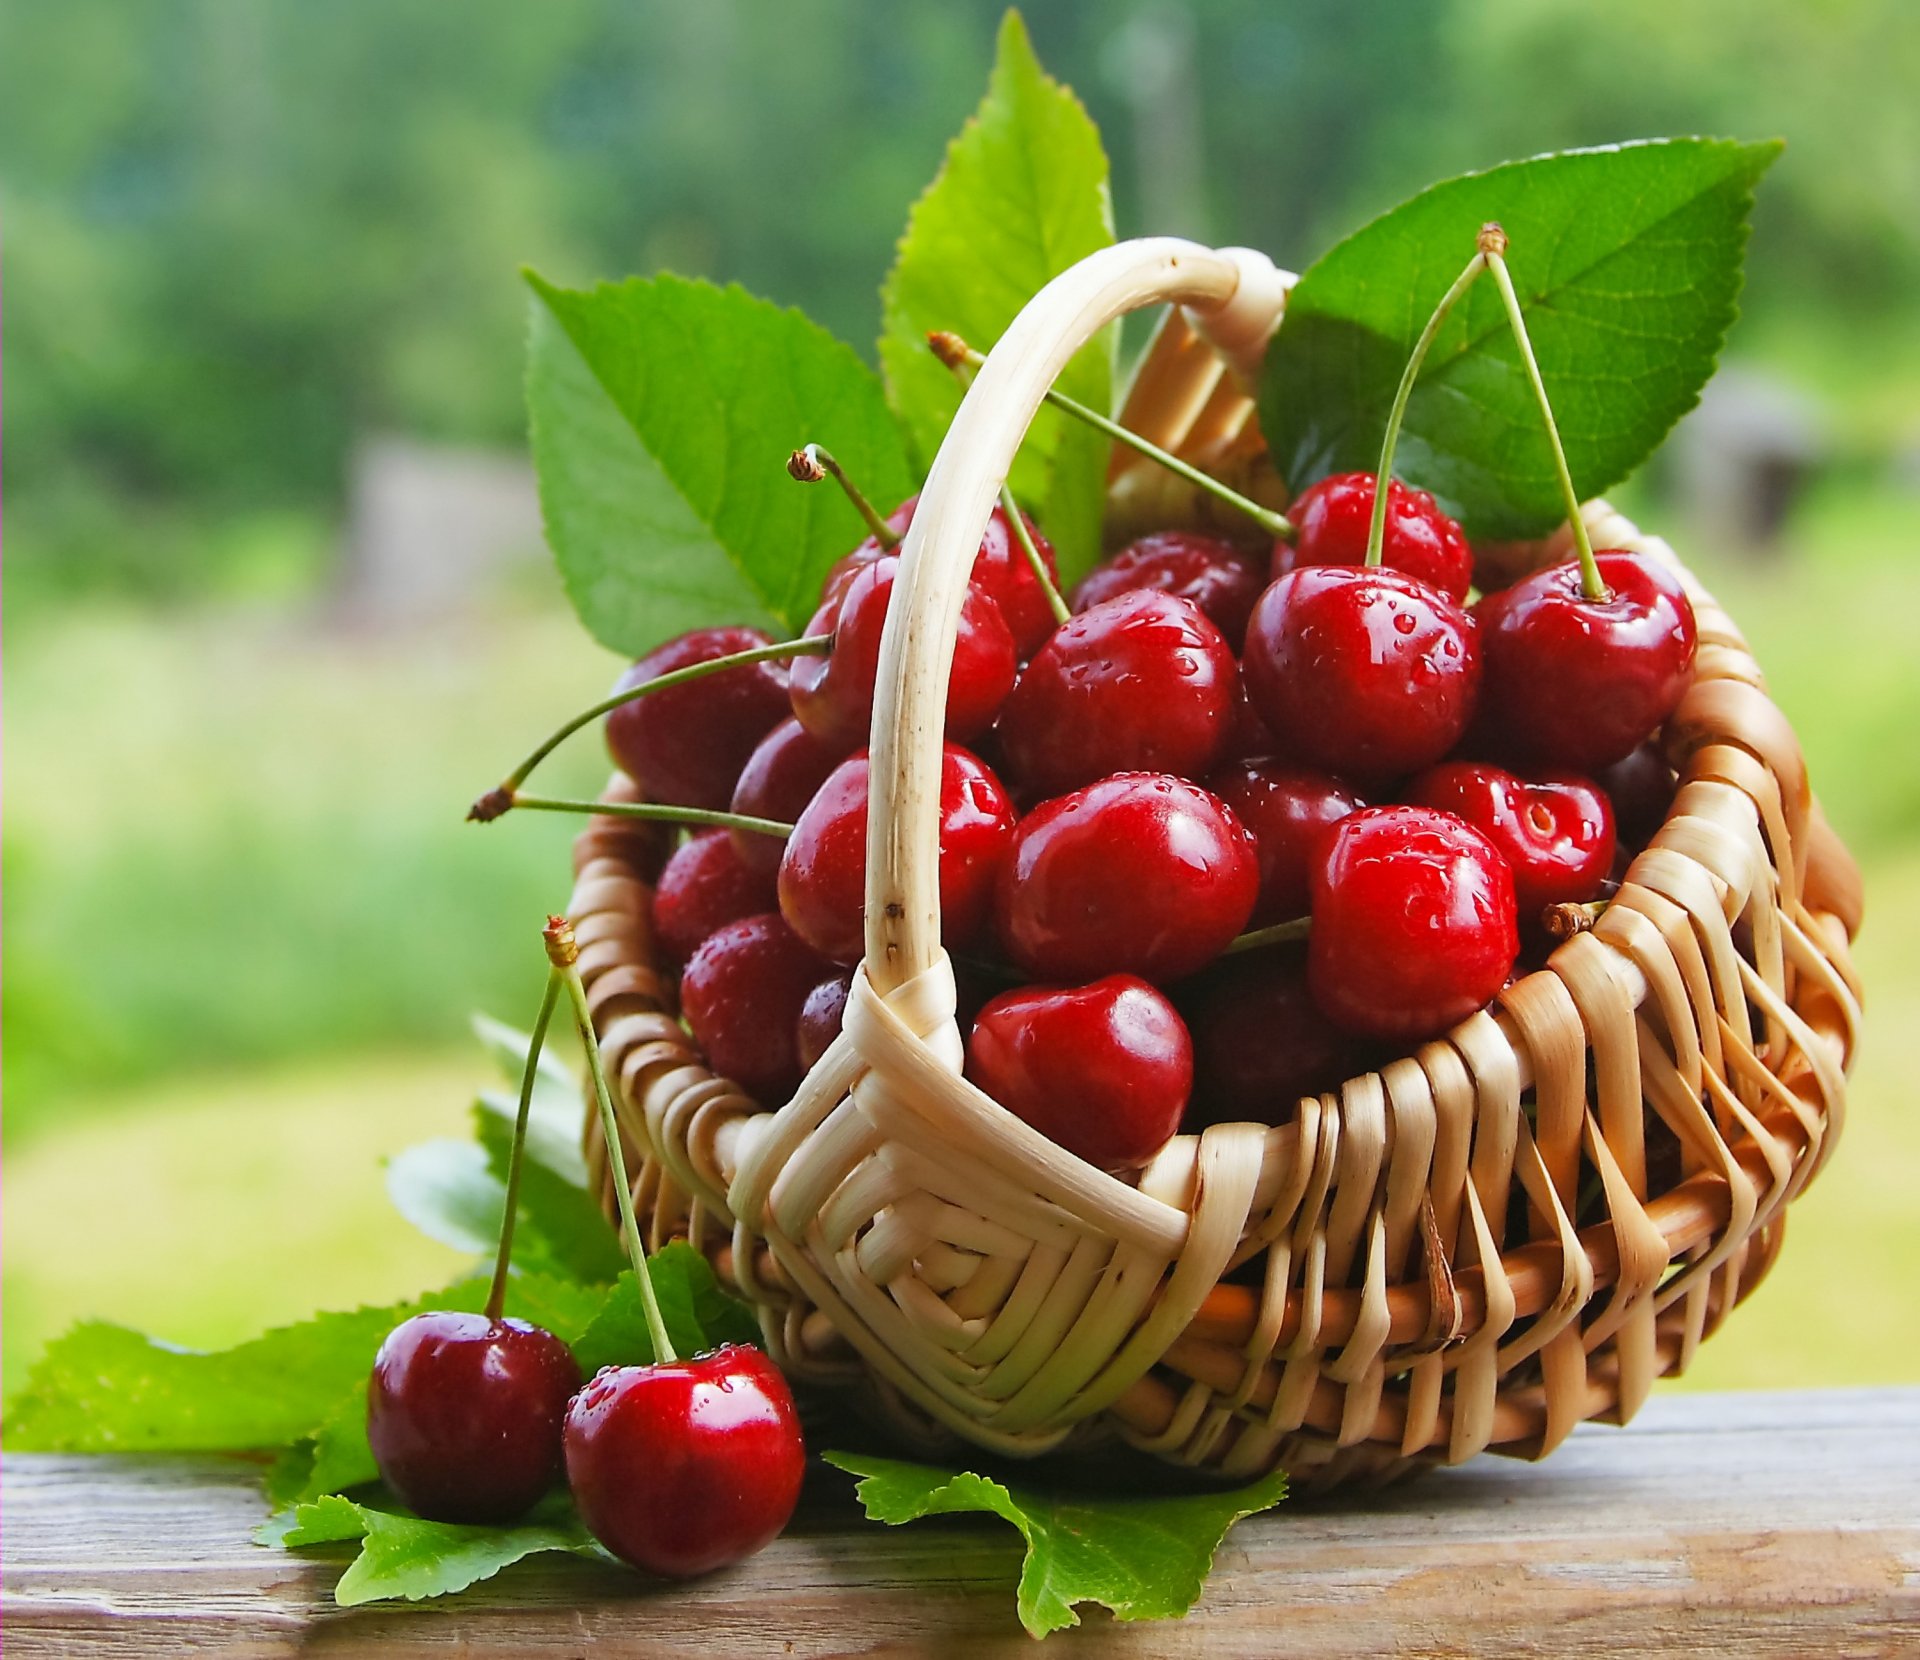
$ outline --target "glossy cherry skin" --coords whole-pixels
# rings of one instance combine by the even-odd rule
[[[1436,1036],[1485,1005],[1504,985],[1519,951],[1512,876],[1503,857],[1483,833],[1448,813],[1416,805],[1363,808],[1334,826],[1312,880],[1312,927],[1308,943],[1309,986],[1315,1003],[1326,1016],[1352,1035],[1410,1044]]]
[[[869,777],[868,757],[863,750],[839,765],[803,813],[786,845],[778,880],[781,910],[795,931],[826,959],[850,965],[863,955]],[[939,879],[942,939],[962,949],[978,935],[988,915],[995,884],[1013,839],[1016,811],[1002,783],[978,757],[954,744],[944,746],[941,777]]]
[[[707,938],[689,960],[681,980],[681,1011],[714,1072],[730,1079],[765,1106],[778,1107],[791,1095],[803,1075],[796,1037],[799,1015],[811,990],[832,971],[829,965],[792,931],[777,911],[733,921]]]
[[[977,1015],[967,1044],[966,1075],[984,1092],[1077,1157],[1108,1171],[1131,1169],[1146,1163],[1177,1131],[1191,1092],[1194,1056],[1187,1028],[1172,1004],[1152,986],[1132,975],[1114,974],[1082,987],[1023,987],[992,998]]]
[[[1266,561],[1260,554],[1214,537],[1190,531],[1167,531],[1145,537],[1126,546],[1088,574],[1073,591],[1071,606],[1077,614],[1126,592],[1149,588],[1191,601],[1209,618],[1236,654],[1241,648],[1253,606],[1267,582]]]
[[[823,981],[810,992],[803,1006],[797,1024],[796,1039],[802,1067],[809,1071],[841,1033],[846,1005],[850,994],[851,974],[843,972]]]
[[[1293,541],[1275,543],[1271,573],[1274,579],[1306,565],[1364,565],[1376,490],[1375,474],[1357,471],[1321,479],[1297,497],[1288,514],[1296,529]],[[1420,579],[1458,603],[1463,602],[1473,580],[1472,550],[1459,524],[1442,511],[1429,493],[1390,480],[1381,563]]]
[[[1277,741],[1254,707],[1248,694],[1243,674],[1236,702],[1234,716],[1222,764],[1240,763],[1273,757],[1278,746]]]
[[[779,663],[765,662],[738,667],[634,700],[613,710],[606,719],[606,740],[614,761],[639,784],[649,801],[714,810],[726,807],[743,764],[766,733],[789,713],[787,669]],[[641,658],[622,676],[615,689],[625,690],[673,671],[773,643],[766,634],[752,628],[728,627],[692,631],[668,642]]]
[[[1143,770],[1201,777],[1221,759],[1236,715],[1239,672],[1226,638],[1191,601],[1150,589],[1135,589],[1105,600],[1060,626],[1023,672],[1001,715],[997,735],[1010,777],[1030,797],[1052,797],[1114,772]]]
[[[1289,1123],[1301,1097],[1330,1091],[1363,1067],[1363,1048],[1331,1024],[1315,1006],[1308,990],[1304,946],[1274,946],[1246,952],[1226,959],[1179,990],[1180,1006],[1188,1022],[1195,1050],[1195,1090],[1185,1127],[1193,1131],[1220,1122]]]
[[[790,674],[792,713],[823,745],[849,750],[866,744],[870,734],[882,631],[900,560],[890,554],[866,565],[847,587],[837,607],[824,605],[809,624],[809,633],[833,632],[833,647],[829,655],[794,658]],[[962,743],[990,727],[1014,682],[1016,671],[1015,643],[996,603],[976,587],[970,587],[963,602],[946,706],[947,735]]]
[[[431,1520],[472,1524],[505,1522],[522,1514],[549,1489],[561,1472],[561,1429],[569,1399],[580,1386],[580,1371],[565,1343],[548,1331],[518,1319],[491,1321],[482,1313],[442,1310],[414,1315],[391,1330],[378,1351],[369,1381],[366,1435],[386,1485],[416,1513]]]
[[[1220,800],[1194,783],[1162,774],[1126,772],[1039,805],[1019,824],[995,894],[995,918],[1001,945],[1015,965],[1038,981],[1073,984],[1118,971],[1162,983],[1193,973],[1216,956],[1246,925],[1259,890],[1259,865],[1253,837]]]
[[[805,1456],[798,1414],[785,1379],[760,1350],[743,1345],[729,1345],[691,1359],[604,1369],[577,1394],[566,1416],[564,1442],[567,1477],[583,1521],[603,1546],[636,1567],[664,1577],[689,1578],[747,1558],[778,1536],[793,1512],[803,1482]]]
[[[821,741],[791,717],[773,728],[757,746],[743,768],[728,808],[733,813],[793,824],[830,773],[851,751]],[[728,832],[743,864],[771,875],[778,870],[784,844],[780,838],[742,830]]]
[[[1507,760],[1592,773],[1623,759],[1664,724],[1691,683],[1697,642],[1695,614],[1678,580],[1661,564],[1626,550],[1603,550],[1595,558],[1610,595],[1599,602],[1585,598],[1576,560],[1548,567],[1476,602],[1485,661],[1482,717],[1488,740]]]
[[[1392,569],[1312,564],[1282,577],[1264,592],[1250,623],[1242,671],[1251,699],[1284,753],[1312,767],[1365,782],[1396,778],[1428,766],[1452,749],[1473,716],[1482,666],[1474,618],[1448,597],[1414,577]]]
[[[1252,834],[1257,846],[1261,876],[1260,893],[1251,922],[1255,927],[1299,917],[1308,910],[1310,873],[1331,825],[1367,804],[1358,793],[1333,776],[1270,759],[1227,766],[1206,780],[1207,787],[1224,801]]]
[[[1543,909],[1557,903],[1584,903],[1597,898],[1612,869],[1615,851],[1614,816],[1605,794],[1590,780],[1571,774],[1517,775],[1487,763],[1451,762],[1432,767],[1409,782],[1402,795],[1406,801],[1448,812],[1479,829],[1500,852],[1510,868],[1518,918],[1523,928],[1537,927]]]
[[[669,857],[652,896],[655,939],[672,962],[685,963],[708,936],[732,921],[773,909],[778,901],[773,874],[744,865],[727,830],[711,830],[695,834]]]
[[[1664,822],[1678,787],[1675,773],[1657,744],[1647,742],[1598,774],[1596,781],[1608,793],[1621,842],[1635,848],[1644,847]]]

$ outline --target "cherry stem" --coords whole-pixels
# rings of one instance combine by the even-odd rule
[[[1136,451],[1248,517],[1276,538],[1291,538],[1294,526],[1282,515],[1258,503],[1158,445],[1054,388],[1045,393],[1046,401],[1063,412]],[[986,361],[983,355],[957,335],[947,331],[932,331],[928,336],[929,347],[946,366],[957,373],[976,370]]]
[[[1519,299],[1503,256],[1508,240],[1497,224],[1482,229],[1482,250],[1506,309],[1522,362],[1539,406],[1552,453],[1557,479],[1567,506],[1569,524],[1580,563],[1584,597],[1591,602],[1603,602],[1611,596],[1595,559],[1594,552],[1544,383],[1530,341]]]
[[[813,484],[831,475],[884,549],[891,550],[903,539],[877,511],[869,499],[851,480],[831,453],[818,444],[810,443],[792,452],[787,463],[787,471],[796,481]]]
[[[470,821],[489,822],[513,806],[527,804],[515,796],[519,786],[543,760],[566,739],[595,720],[636,699],[739,667],[802,656],[828,655],[834,636],[822,633],[748,649],[673,670],[635,686],[614,693],[570,719],[539,744],[496,788],[477,798],[466,815]]]
[[[1542,911],[1540,921],[1545,932],[1556,941],[1564,941],[1579,933],[1590,931],[1607,908],[1608,901],[1603,900],[1584,904],[1574,903],[1557,903],[1548,906]]]
[[[575,1021],[587,1058],[620,1217],[622,1233],[639,1289],[655,1363],[677,1361],[649,1272],[626,1171],[618,1123],[607,1082],[599,1043],[577,963],[579,954],[571,923],[565,917],[549,916],[544,935],[547,953],[558,977],[564,980]]]
[[[1487,253],[1478,250],[1439,302],[1416,341],[1400,380],[1386,425],[1379,462],[1375,476],[1375,490],[1364,565],[1379,566],[1384,558],[1384,539],[1394,455],[1409,399],[1430,348],[1451,310],[1488,266]]]
[[[1271,945],[1300,941],[1308,937],[1311,927],[1311,917],[1301,917],[1247,932],[1235,937],[1224,949],[1224,954],[1232,954],[1259,949]]]
[[[1034,576],[1044,593],[1056,624],[1064,624],[1070,620],[1072,613],[1047,568],[1028,528],[1027,522],[1007,485],[1003,484],[1000,491],[1000,501],[1011,530]]]
[[[516,1222],[521,1173],[533,1091],[545,1038],[561,987],[561,975],[557,969],[550,969],[541,1006],[531,1034],[520,1090],[516,1120],[509,1155],[500,1241],[485,1313],[490,1324],[501,1318]]]
[[[656,803],[608,802],[593,800],[534,796],[515,792],[507,804],[518,809],[625,817],[639,820],[735,830],[786,839],[795,827],[789,823],[722,811]]]

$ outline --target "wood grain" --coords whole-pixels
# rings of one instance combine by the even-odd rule
[[[1289,1504],[1230,1533],[1202,1604],[1180,1624],[1121,1625],[1093,1609],[1051,1649],[1178,1657],[1424,1655],[1604,1657],[1714,1653],[1873,1656],[1920,1653],[1920,1389],[1656,1398],[1627,1430],[1583,1426],[1543,1465],[1484,1459],[1387,1490]],[[534,1560],[443,1604],[339,1611],[329,1598],[341,1555],[292,1556],[247,1542],[264,1509],[251,1467],[219,1459],[11,1457],[4,1462],[4,1632],[12,1659],[220,1655],[717,1655],[1031,1654],[1012,1612],[1018,1541],[1002,1524],[957,1518],[887,1530],[854,1521],[843,1478],[824,1471],[791,1532],[750,1565],[686,1586],[664,1586],[569,1559]]]

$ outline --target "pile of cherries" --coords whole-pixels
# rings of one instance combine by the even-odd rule
[[[1057,623],[1050,547],[997,509],[982,541],[961,615],[949,691],[940,800],[940,923],[961,977],[967,1074],[987,1094],[1074,1153],[1110,1171],[1140,1166],[1178,1130],[1226,1120],[1276,1122],[1359,1067],[1438,1034],[1487,1004],[1547,942],[1542,912],[1604,899],[1625,856],[1659,825],[1674,779],[1653,739],[1691,682],[1697,630],[1687,596],[1663,565],[1628,550],[1599,551],[1592,570],[1571,559],[1468,602],[1475,568],[1467,538],[1426,493],[1390,482],[1379,563],[1365,564],[1375,475],[1355,472],[1319,480],[1291,506],[1292,537],[1253,545],[1174,530],[1133,542],[1085,577]],[[738,825],[694,833],[665,863],[653,900],[658,945],[680,970],[681,1013],[714,1068],[771,1107],[783,1102],[837,1034],[863,934],[869,730],[881,633],[913,500],[831,570],[809,630],[813,654],[748,663],[623,702],[606,719],[610,751],[650,801],[793,826],[786,838]],[[620,689],[772,642],[750,628],[687,633],[635,663]]]

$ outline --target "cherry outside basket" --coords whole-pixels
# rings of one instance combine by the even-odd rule
[[[1663,735],[1681,783],[1668,817],[1596,924],[1443,1038],[1317,1099],[1273,1103],[1280,1125],[1224,1124],[1175,1139],[1132,1179],[1086,1166],[962,1080],[952,970],[941,944],[936,877],[936,814],[945,688],[970,563],[1016,449],[1051,382],[1074,352],[1120,314],[1171,302],[1127,398],[1123,420],[1168,447],[1279,502],[1246,394],[1292,281],[1257,253],[1148,238],[1101,250],[1055,279],[1019,314],[972,383],[925,482],[885,631],[872,736],[866,947],[839,1039],[777,1113],[711,1073],[673,1011],[673,980],[656,964],[649,887],[664,848],[655,827],[597,817],[578,840],[572,908],[638,1206],[654,1243],[687,1236],[758,1309],[769,1349],[796,1382],[866,1392],[914,1443],[962,1440],[1020,1456],[1115,1434],[1170,1461],[1240,1478],[1283,1467],[1309,1483],[1372,1477],[1490,1450],[1537,1458],[1587,1418],[1624,1422],[1762,1276],[1780,1247],[1786,1207],[1825,1161],[1840,1127],[1859,1006],[1847,947],[1861,914],[1857,871],[1810,796],[1799,747],[1738,631],[1667,548],[1596,501],[1585,510],[1596,544],[1631,546],[1675,566],[1699,615],[1698,678]],[[1163,469],[1116,449],[1112,493],[1115,540],[1205,512]],[[1504,579],[1569,551],[1559,539],[1493,551]],[[588,1157],[612,1208],[607,1153],[588,1113]],[[616,776],[607,800],[639,799],[632,781]]]

